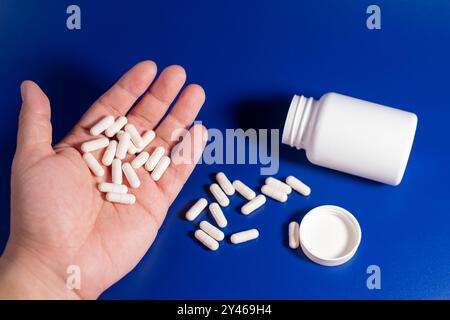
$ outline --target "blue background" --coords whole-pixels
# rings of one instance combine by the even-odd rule
[[[33,1],[3,0],[0,4],[0,31],[1,185],[1,217],[0,248],[5,247],[9,226],[10,166],[14,151],[20,100],[19,85],[23,79],[33,79],[41,85],[51,99],[55,142],[65,135],[91,103],[125,71],[139,60],[151,59],[157,62],[160,69],[174,63],[183,65],[188,73],[188,81],[200,83],[206,90],[207,100],[198,118],[209,128],[282,128],[291,96],[296,93],[319,98],[323,93],[334,91],[415,112],[419,119],[418,130],[406,174],[400,186],[391,187],[311,165],[306,160],[303,152],[285,146],[281,146],[279,179],[292,173],[311,185],[313,194],[307,198],[294,194],[285,205],[269,201],[264,207],[247,218],[237,212],[245,200],[236,195],[225,212],[230,222],[225,233],[257,226],[261,234],[258,240],[237,246],[225,242],[217,252],[206,251],[191,236],[196,227],[183,219],[185,210],[194,199],[208,195],[206,188],[215,172],[225,171],[231,179],[239,178],[258,190],[262,180],[258,165],[199,165],[171,208],[154,244],[135,270],[103,294],[103,299],[140,298],[238,298],[311,299],[450,298],[450,212],[449,208],[450,154],[449,105],[448,101],[450,65],[450,1],[376,1],[382,12],[382,30],[369,31],[366,27],[366,9],[373,1],[96,1]],[[350,262],[340,267],[326,268],[315,264],[287,247],[287,224],[293,219],[300,219],[310,209],[321,204],[335,204],[345,207],[355,215],[361,224],[363,235],[359,250]],[[66,27],[66,7],[73,3],[80,5],[82,14],[82,30],[70,32]],[[381,290],[368,290],[366,268],[373,263],[381,268]]]

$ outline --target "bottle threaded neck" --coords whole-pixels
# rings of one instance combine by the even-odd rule
[[[294,95],[290,105],[288,113],[284,127],[282,137],[282,143],[294,147],[294,146],[298,149],[305,149],[307,139],[306,139],[309,127],[309,123],[313,112],[313,107],[315,100],[312,98],[308,98],[304,96]]]

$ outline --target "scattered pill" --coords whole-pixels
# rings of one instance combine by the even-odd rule
[[[103,168],[94,156],[90,153],[84,153],[83,155],[83,159],[84,159],[87,165],[94,175],[99,176],[103,176],[104,174],[104,170]]]
[[[224,192],[225,194],[229,196],[234,195],[235,191],[235,189],[230,181],[227,177],[223,172],[219,172],[216,176],[216,179],[218,183]]]
[[[299,223],[293,221],[289,223],[289,244],[290,248],[295,249],[297,249],[299,246]]]
[[[126,156],[129,146],[130,142],[131,142],[129,133],[128,132],[124,132],[124,133],[120,135],[116,153],[116,157],[119,159],[123,160]]]
[[[99,191],[107,193],[106,197],[108,201],[127,204],[133,204],[136,200],[135,196],[127,193],[129,188],[122,184],[124,174],[131,188],[139,188],[141,182],[135,170],[145,165],[146,170],[152,172],[151,176],[154,181],[158,181],[170,165],[171,159],[165,155],[165,147],[157,146],[151,154],[142,151],[157,137],[155,131],[149,129],[141,136],[134,125],[129,123],[126,117],[122,116],[114,120],[114,116],[105,116],[89,130],[92,136],[97,136],[104,132],[107,137],[117,136],[118,142],[104,137],[84,142],[81,146],[83,157],[92,173],[97,176],[104,176],[104,169],[91,152],[106,147],[101,162],[106,166],[112,165],[112,182],[103,182],[98,185]],[[267,201],[264,195],[281,202],[285,202],[293,189],[306,196],[311,193],[311,189],[294,176],[286,177],[286,183],[273,177],[266,178],[265,185],[260,189],[263,194],[256,196],[255,192],[241,181],[236,179],[232,184],[223,171],[216,174],[217,183],[211,184],[209,189],[216,201],[209,205],[212,216],[220,228],[226,227],[228,223],[221,207],[227,207],[230,203],[228,196],[233,195],[236,191],[249,201],[241,207],[241,212],[247,215],[262,206]],[[221,241],[225,238],[223,232],[207,221],[201,221],[200,230],[196,230],[196,238],[212,250],[217,250],[219,245],[216,241]],[[200,198],[186,213],[186,219],[191,221],[195,220],[208,204],[206,198]],[[233,234],[230,239],[234,243],[239,243],[254,239],[259,236],[258,230],[253,229]],[[298,249],[299,243],[299,224],[292,221],[289,225],[289,247]],[[128,154],[137,155],[130,163],[126,162],[122,166],[122,161]]]
[[[228,225],[228,222],[220,206],[215,202],[214,202],[209,205],[209,209],[211,213],[211,214],[219,227],[224,228]]]
[[[233,180],[233,185],[236,191],[248,200],[251,200],[256,197],[256,193],[250,188],[242,182],[239,180],[235,180],[234,182]]]
[[[230,203],[230,201],[227,196],[223,191],[218,184],[214,183],[210,185],[210,189],[209,187],[211,193],[219,204],[223,207],[225,207],[229,205]]]
[[[143,152],[136,156],[136,157],[131,163],[131,164],[134,169],[138,169],[144,165],[147,161],[149,157],[149,153],[147,152]]]
[[[127,119],[125,116],[121,116],[117,118],[117,119],[111,126],[106,129],[105,134],[108,137],[112,137],[118,133],[126,124],[127,123]]]
[[[242,214],[247,215],[249,214],[263,205],[266,201],[266,197],[263,195],[259,195],[257,196],[242,206],[241,211]]]
[[[152,170],[151,176],[154,181],[159,181],[162,176],[169,166],[171,162],[171,159],[167,156],[163,156],[157,164],[153,171]]]
[[[277,201],[282,202],[286,202],[288,198],[287,194],[274,187],[270,185],[265,185],[261,188],[261,192],[265,195]]]
[[[156,148],[155,149],[150,156],[145,165],[145,169],[148,171],[153,171],[157,164],[165,153],[165,151],[164,147],[160,146]]]
[[[305,184],[294,176],[288,176],[286,179],[286,183],[291,186],[294,190],[303,195],[306,196],[310,195],[311,191],[310,187]]]
[[[130,134],[131,140],[133,143],[138,149],[142,147],[143,143],[141,135],[139,133],[136,128],[133,124],[127,124],[125,127],[125,132],[127,132]]]
[[[124,194],[128,192],[128,190],[127,186],[121,184],[117,184],[105,182],[103,182],[98,185],[99,192],[108,192],[115,193]]]
[[[134,195],[132,194],[128,194],[112,193],[110,192],[106,194],[106,199],[110,202],[112,202],[124,204],[134,204],[136,201],[136,199]]]
[[[199,227],[200,225],[200,229],[204,231],[206,233],[213,238],[218,241],[222,241],[224,238],[225,237],[223,232],[219,229],[207,221],[201,221]]]
[[[205,198],[201,198],[187,211],[185,216],[187,220],[192,221],[196,219],[199,215],[206,207],[208,203],[206,199]]]
[[[265,181],[266,184],[274,187],[274,188],[279,190],[289,195],[292,191],[292,187],[287,184],[277,179],[272,177],[268,177]]]
[[[138,152],[142,152],[154,139],[156,136],[155,132],[152,130],[147,130],[142,136],[142,147],[138,149]]]
[[[203,230],[199,229],[194,233],[195,238],[205,246],[209,249],[213,251],[217,250],[219,247],[219,243],[205,232]]]
[[[238,244],[249,241],[255,239],[259,237],[259,231],[256,229],[249,229],[251,230],[242,231],[231,235],[230,240],[233,244]]]
[[[120,186],[123,182],[122,169],[122,161],[119,159],[114,159],[112,163],[112,182],[115,184],[119,184]]]
[[[132,188],[137,188],[139,187],[141,183],[139,178],[135,171],[132,167],[130,163],[127,162],[122,165],[122,169],[124,174],[127,179],[127,180]]]
[[[116,153],[117,145],[118,145],[117,141],[113,140],[112,139],[109,143],[109,144],[105,151],[102,159],[102,163],[106,166],[110,166],[111,165]]]
[[[81,149],[84,153],[88,153],[93,151],[107,147],[109,144],[109,139],[105,137],[101,137],[103,138],[100,138],[92,140],[85,142],[81,145]]]
[[[90,134],[93,136],[97,136],[103,132],[108,128],[114,123],[114,117],[110,115],[108,115],[103,118],[90,129]]]

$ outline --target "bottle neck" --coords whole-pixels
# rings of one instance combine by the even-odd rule
[[[309,98],[302,96],[294,95],[290,105],[282,136],[282,143],[298,149],[306,149],[308,144],[315,117],[317,110],[317,102],[313,98]]]

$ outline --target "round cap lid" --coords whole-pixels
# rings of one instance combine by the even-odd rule
[[[361,241],[361,229],[359,224],[355,217],[349,212],[341,207],[330,205],[323,205],[315,208],[308,212],[301,221],[299,233],[300,237],[300,245],[305,255],[314,262],[326,266],[335,266],[343,264],[352,258],[356,251]]]

